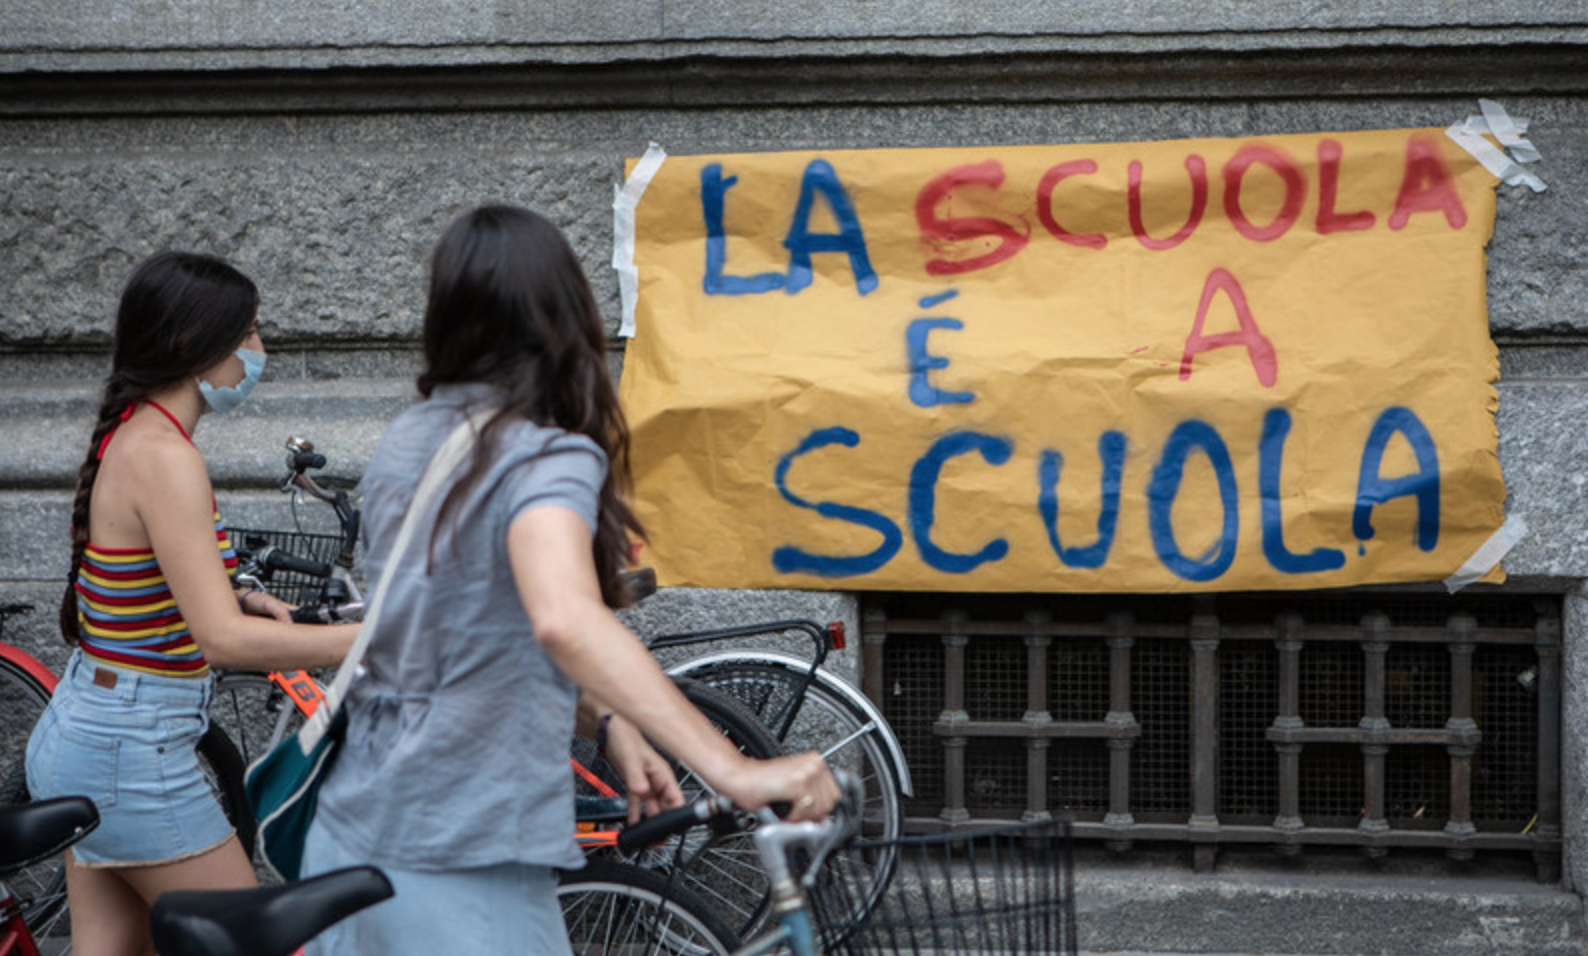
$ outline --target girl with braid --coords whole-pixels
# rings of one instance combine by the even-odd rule
[[[27,782],[35,798],[84,794],[97,804],[102,824],[67,853],[73,948],[81,956],[150,953],[148,910],[159,894],[173,889],[244,887],[256,883],[252,865],[204,779],[195,749],[206,725],[213,680],[209,668],[290,669],[331,666],[343,659],[357,626],[314,627],[290,623],[290,606],[260,591],[238,591],[229,580],[237,559],[221,526],[204,460],[190,438],[202,415],[234,409],[257,383],[265,358],[257,324],[258,291],[249,279],[219,258],[171,251],[146,260],[132,275],[119,304],[109,376],[79,478],[72,518],[72,572],[60,615],[64,637],[76,647],[59,687],[29,740]]]

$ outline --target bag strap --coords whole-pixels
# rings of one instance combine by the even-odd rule
[[[455,428],[432,457],[420,481],[388,559],[388,571],[377,584],[356,636],[321,704],[299,730],[297,736],[302,753],[307,754],[319,743],[339,708],[374,635],[392,575],[391,570],[406,553],[417,528],[421,515],[472,446],[484,421],[498,411],[491,408],[475,413]]]

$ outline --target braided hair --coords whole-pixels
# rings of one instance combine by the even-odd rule
[[[84,462],[78,472],[71,519],[71,567],[60,611],[60,627],[67,644],[78,644],[81,635],[75,586],[88,540],[90,500],[99,468],[102,445],[138,403],[168,387],[192,377],[226,358],[248,337],[258,312],[258,291],[253,282],[224,260],[208,255],[176,251],[157,254],[142,263],[131,276],[120,300],[113,340],[111,370],[106,380]]]

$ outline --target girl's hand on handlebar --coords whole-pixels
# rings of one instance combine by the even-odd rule
[[[643,816],[651,816],[683,804],[684,799],[670,763],[651,746],[633,724],[616,714],[611,714],[605,732],[605,756],[622,777],[628,796],[628,823],[635,824]]]
[[[826,762],[818,753],[812,751],[768,760],[747,760],[732,780],[724,782],[718,789],[742,808],[752,810],[771,805],[781,812],[784,804],[788,808],[784,818],[790,822],[822,820],[826,818],[837,804],[841,791]]]
[[[285,623],[293,623],[292,613],[294,606],[265,591],[249,591],[240,596],[239,601],[244,613],[255,616],[266,617]]]

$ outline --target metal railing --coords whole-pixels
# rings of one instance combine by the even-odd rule
[[[1190,842],[1197,869],[1211,868],[1221,844],[1268,844],[1289,854],[1310,846],[1353,846],[1375,857],[1397,848],[1434,848],[1459,861],[1487,851],[1530,851],[1542,881],[1559,879],[1561,839],[1560,767],[1561,623],[1559,599],[1509,595],[1459,596],[1365,593],[1344,595],[1080,596],[879,595],[865,612],[863,680],[904,742],[918,794],[908,805],[912,829],[931,830],[987,819],[1072,817],[1076,834],[1124,851],[1137,841]]]

